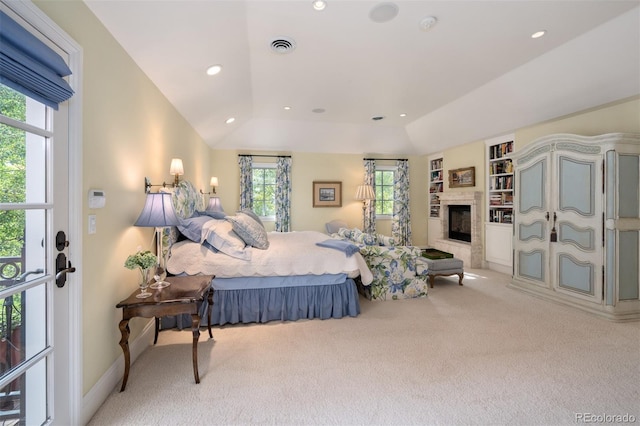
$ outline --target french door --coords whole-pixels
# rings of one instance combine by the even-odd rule
[[[71,262],[80,257],[78,227],[72,225],[74,200],[70,196],[70,177],[78,166],[69,151],[72,129],[68,102],[61,104],[58,111],[0,84],[0,235],[0,397],[0,421],[9,424],[72,424],[78,422],[81,367],[79,321],[79,276]],[[46,36],[47,18],[30,3],[14,2],[0,2],[3,11],[45,41],[64,58],[69,58],[67,52]]]

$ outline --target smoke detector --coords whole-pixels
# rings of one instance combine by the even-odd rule
[[[285,54],[293,51],[296,47],[295,41],[288,37],[277,37],[270,42],[270,47],[273,52],[281,54]]]
[[[369,18],[374,22],[379,23],[384,23],[390,21],[396,17],[399,11],[399,7],[395,3],[389,2],[384,2],[378,4],[371,9],[369,14]]]
[[[419,24],[419,28],[423,31],[428,31],[434,27],[437,23],[438,21],[436,17],[432,16],[427,16],[421,20]]]

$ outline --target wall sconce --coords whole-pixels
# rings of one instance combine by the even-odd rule
[[[171,186],[176,187],[179,183],[179,176],[184,175],[184,170],[182,160],[178,158],[172,158],[170,166],[170,174],[174,176],[174,180],[173,184],[169,184],[165,182],[161,184],[151,184],[150,180],[145,176],[145,193],[149,193],[151,188],[155,186],[160,187],[158,186],[166,187]]]
[[[212,188],[212,190],[211,191],[206,193],[201,190],[200,191],[201,194],[205,195],[216,194],[216,188],[218,185],[218,178],[216,177],[211,177],[210,184],[210,185]]]
[[[179,182],[179,176],[185,175],[184,174],[184,170],[182,160],[178,158],[173,158],[171,161],[170,170],[170,174],[174,176],[174,186],[177,186]]]

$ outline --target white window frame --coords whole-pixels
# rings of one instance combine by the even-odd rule
[[[275,163],[267,163],[263,162],[261,163],[253,163],[252,166],[252,172],[256,169],[277,169],[277,164]],[[273,215],[267,216],[263,216],[259,215],[259,216],[262,221],[269,222],[275,222],[275,214]],[[255,182],[251,182],[254,184],[255,186]],[[274,204],[275,202],[275,197],[274,199]]]
[[[375,167],[374,176],[374,183],[375,181],[375,172],[382,171],[392,171],[394,174],[394,181],[395,179],[395,174],[397,173],[398,167],[396,166],[384,166],[380,165],[382,166],[377,166]],[[392,214],[375,214],[376,219],[386,220],[390,220],[394,217],[393,216]],[[380,202],[377,198],[376,201],[376,205],[379,201]],[[395,195],[395,190],[394,192],[394,197]],[[392,201],[395,203],[395,200]]]

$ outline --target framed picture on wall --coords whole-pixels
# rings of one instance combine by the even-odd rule
[[[335,181],[313,181],[313,207],[342,207],[342,193],[341,189],[342,183]]]
[[[461,168],[453,170],[449,170],[449,188],[466,187],[471,187],[475,186],[475,167],[469,167],[465,168]]]

